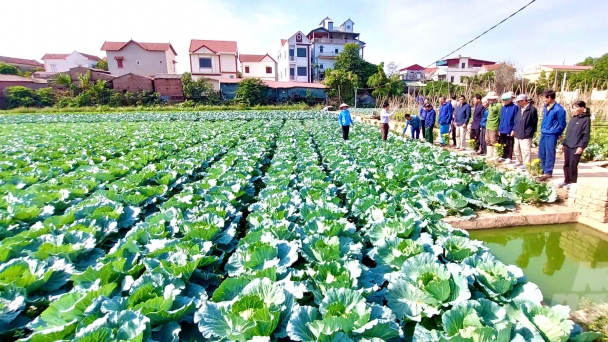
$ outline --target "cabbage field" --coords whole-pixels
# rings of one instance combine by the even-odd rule
[[[504,173],[486,166],[481,159],[458,155],[427,144],[394,136],[383,142],[376,127],[356,125],[349,141],[342,141],[335,115],[316,112],[247,112],[26,115],[0,117],[0,341],[528,341],[592,341],[597,334],[584,332],[570,320],[568,306],[544,307],[540,288],[527,280],[520,268],[499,262],[480,241],[470,240],[467,233],[440,221],[445,216],[473,217],[478,210],[508,212],[520,203],[554,202],[555,190],[521,175]]]

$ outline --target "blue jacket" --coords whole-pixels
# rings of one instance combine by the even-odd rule
[[[511,134],[515,127],[515,121],[516,117],[519,112],[520,108],[512,102],[509,104],[503,105],[501,109],[499,129],[499,133],[504,134]]]
[[[489,114],[489,109],[487,108],[483,108],[483,112],[482,117],[480,123],[480,127],[485,128],[486,128],[487,118]]]
[[[434,109],[432,108],[429,110],[423,110],[423,111],[425,114],[426,119],[425,120],[425,127],[434,127],[436,119],[436,113]]]
[[[350,126],[352,123],[353,122],[349,111],[346,109],[344,110],[342,110],[339,115],[338,120],[341,126]]]
[[[469,104],[465,103],[460,106],[457,106],[455,112],[455,118],[457,126],[462,126],[469,123],[471,115],[471,108]]]
[[[421,120],[425,120],[426,116],[426,114],[424,110],[424,108],[422,105],[419,110],[419,116]]]
[[[549,111],[545,105],[544,109],[544,113],[543,118],[541,125],[541,134],[554,135],[563,135],[564,130],[567,124],[566,119],[566,113],[562,106],[555,102]]]
[[[411,115],[411,120],[406,120],[406,125],[404,129],[405,130],[408,126],[412,126],[415,130],[416,129],[420,128],[421,124],[421,121],[419,117],[415,115],[413,115],[412,117]]]
[[[439,124],[442,125],[447,125],[451,123],[452,121],[452,116],[453,108],[450,102],[446,102],[445,104],[441,105],[440,104],[439,115]]]

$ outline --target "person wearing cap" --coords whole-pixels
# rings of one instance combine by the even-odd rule
[[[414,139],[418,140],[420,135],[421,121],[418,115],[405,114],[406,124],[403,131],[402,135],[404,136],[406,131],[408,127],[411,127],[411,138]]]
[[[446,97],[442,96],[440,98],[439,116],[438,120],[440,127],[441,146],[445,146],[448,142],[444,141],[444,134],[448,133],[450,132],[450,128],[452,121],[452,116],[453,108],[450,102],[446,101]]]
[[[341,125],[342,132],[342,136],[344,140],[348,140],[349,133],[350,127],[353,123],[350,113],[348,109],[349,107],[346,103],[342,103],[339,108],[340,109],[340,113],[338,117],[339,124]]]
[[[482,103],[482,98],[480,94],[475,94],[473,100],[474,105],[472,122],[470,128],[470,139],[475,140],[475,152],[479,151],[481,143],[481,139],[480,134],[481,129],[480,125],[484,110],[485,109]]]
[[[495,145],[498,141],[498,137],[499,135],[498,131],[499,127],[501,110],[502,106],[497,101],[499,97],[496,92],[492,91],[487,94],[486,97],[489,103],[488,110],[488,114],[486,122],[486,126],[485,139],[487,147],[487,153],[486,158],[491,159],[496,158],[495,153]]]
[[[552,177],[555,162],[557,142],[562,136],[567,124],[566,119],[566,113],[563,107],[555,101],[556,96],[556,92],[552,90],[548,90],[543,95],[543,100],[545,104],[543,110],[544,114],[541,124],[541,135],[539,145],[539,156],[543,173],[541,177],[544,180]]]
[[[480,125],[479,134],[479,150],[476,154],[484,156],[487,152],[487,149],[486,140],[485,140],[487,120],[489,112],[489,100],[485,97],[481,99],[481,103],[483,108],[483,113],[479,125]]]
[[[426,138],[425,133],[426,129],[424,128],[426,127],[425,123],[426,115],[425,106],[430,103],[428,99],[429,98],[425,98],[422,105],[421,106],[419,112],[419,116],[421,123],[423,140],[424,139]]]
[[[387,140],[389,129],[389,120],[391,116],[395,113],[397,109],[395,109],[391,112],[390,113],[388,112],[389,108],[389,104],[390,103],[386,102],[383,105],[383,109],[381,110],[380,117],[380,127],[382,138],[382,140]]]
[[[461,150],[465,150],[467,145],[466,141],[467,127],[469,123],[471,116],[471,109],[470,105],[466,101],[464,94],[459,97],[459,103],[456,109],[455,113],[455,120],[458,131],[459,136],[458,143],[456,147]]]
[[[513,98],[514,94],[511,92],[507,92],[502,95],[502,100],[503,104],[500,115],[499,132],[499,143],[504,144],[504,150],[503,155],[498,157],[503,158],[505,163],[510,164],[513,157],[515,119],[518,113],[519,109],[513,102]]]
[[[521,94],[514,100],[521,109],[516,115],[515,124],[513,135],[515,139],[514,142],[514,153],[516,160],[515,167],[521,167],[521,170],[526,170],[526,165],[529,165],[531,161],[531,151],[533,138],[537,130],[538,118],[537,109],[530,103],[526,94]]]
[[[431,104],[429,103],[424,105],[424,109],[423,112],[425,116],[424,127],[425,133],[424,138],[428,143],[433,144],[434,140],[434,133],[433,131],[435,123],[436,117],[436,113]]]

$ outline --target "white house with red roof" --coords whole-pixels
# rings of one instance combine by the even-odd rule
[[[43,56],[42,59],[44,63],[45,72],[65,72],[75,67],[79,67],[96,68],[97,63],[102,59],[96,56],[76,51],[69,54],[62,54],[48,53]]]
[[[273,81],[277,81],[277,64],[275,60],[267,54],[265,55],[240,54],[239,59],[241,66],[241,73],[243,78],[259,78],[263,80]]]
[[[190,69],[194,79],[204,77],[213,80],[212,83],[216,89],[219,89],[219,79],[224,78],[232,78],[236,79],[238,75],[238,50],[236,41],[202,40],[192,39],[190,45]]]
[[[404,81],[409,81],[413,82],[418,81],[424,81],[425,79],[425,68],[417,64],[414,64],[399,70],[400,79]]]
[[[445,80],[455,84],[463,85],[463,75],[468,77],[477,75],[480,69],[485,65],[491,65],[496,64],[496,62],[484,60],[458,55],[457,57],[453,57],[448,59],[436,62],[436,66],[446,71]]]
[[[125,42],[110,42],[106,41],[100,49],[107,52],[108,69],[113,76],[121,76],[129,73],[144,76],[152,77],[157,74],[176,74],[176,58],[177,54],[173,47],[170,43],[145,43],[132,40]]]
[[[552,71],[556,71],[570,73],[576,73],[592,69],[592,66],[560,65],[538,65],[526,70],[523,74],[523,78],[530,80],[532,82],[536,82],[540,77],[541,72],[545,71],[547,77]]]
[[[308,83],[312,81],[311,74],[311,60],[310,51],[311,41],[300,31],[298,31],[289,38],[281,40],[281,45],[278,52],[277,63],[277,67],[278,81],[285,82],[304,82]]]

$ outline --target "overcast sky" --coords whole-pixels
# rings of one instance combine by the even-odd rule
[[[144,42],[171,42],[178,53],[178,72],[189,71],[188,52],[190,39],[237,40],[239,53],[276,55],[281,38],[288,38],[299,30],[306,34],[328,15],[337,26],[350,17],[355,23],[355,30],[366,44],[365,58],[374,63],[394,61],[403,67],[416,63],[427,66],[476,36],[528,3],[530,0],[390,0],[373,1],[353,0],[85,0],[2,0],[0,19],[0,55],[39,60],[46,53],[69,53],[75,50],[86,53],[106,56],[100,49],[104,41],[126,41],[132,39]],[[520,70],[536,64],[574,64],[589,56],[597,57],[608,51],[608,0],[537,0],[533,4],[517,15],[455,54],[493,61],[512,61]]]

